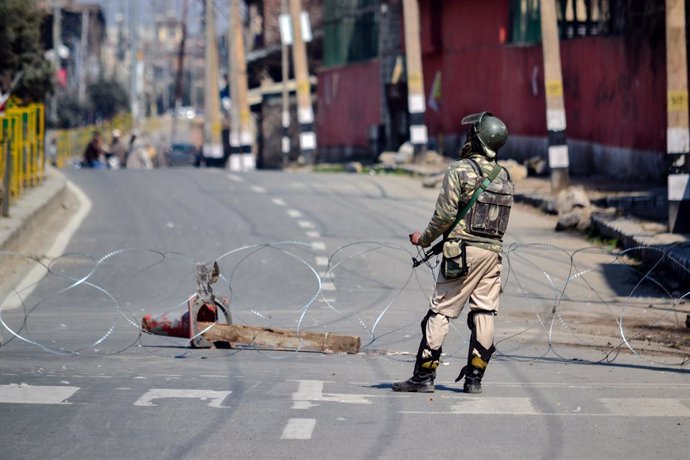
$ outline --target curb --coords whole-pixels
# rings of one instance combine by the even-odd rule
[[[10,206],[10,217],[0,217],[0,251],[9,251],[21,245],[22,239],[35,228],[39,227],[55,208],[61,204],[67,192],[67,181],[64,175],[52,166],[46,166],[46,179],[37,186],[25,190],[18,200]]]

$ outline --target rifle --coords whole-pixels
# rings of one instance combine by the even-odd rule
[[[429,249],[424,252],[424,256],[419,258],[412,257],[412,264],[413,268],[415,268],[424,263],[425,263],[432,257],[442,253],[443,249],[443,246],[445,239],[441,239],[441,240]]]

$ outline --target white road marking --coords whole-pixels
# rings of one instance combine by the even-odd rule
[[[315,258],[316,264],[316,265],[321,266],[327,266],[329,262],[329,261],[328,257],[318,256]]]
[[[319,232],[313,231],[307,231],[306,233],[307,237],[312,238],[320,238],[321,236]]]
[[[244,182],[244,179],[241,177],[237,175],[233,174],[228,174],[227,177],[229,179],[236,182]]]
[[[656,398],[604,398],[592,400],[592,402],[599,401],[607,412],[583,412],[580,405],[577,409],[564,412],[546,412],[538,410],[533,405],[530,398],[480,397],[482,398],[468,398],[463,402],[451,405],[451,411],[399,411],[403,414],[448,415],[466,414],[481,415],[510,415],[600,417],[690,417],[690,399]]]
[[[286,206],[286,205],[285,201],[279,198],[273,198],[272,201],[275,205],[280,206]]]
[[[290,418],[281,436],[281,439],[305,440],[311,439],[314,428],[315,428],[316,420],[311,418],[308,419],[304,418]]]
[[[538,413],[532,404],[530,398],[518,398],[502,397],[500,398],[469,398],[451,406],[451,412],[458,414],[507,414],[532,415]]]
[[[312,242],[311,246],[316,250],[326,251],[326,247],[325,243],[321,242]]]
[[[81,189],[71,182],[67,180],[67,186],[70,190],[77,198],[79,202],[79,208],[66,225],[58,235],[52,245],[41,259],[41,263],[46,264],[62,255],[70,241],[92,208],[92,202]],[[41,264],[36,264],[22,280],[13,291],[15,294],[10,294],[0,305],[0,311],[16,309],[22,305],[23,299],[27,299],[34,290],[40,280],[45,276],[46,272],[45,268]]]
[[[312,380],[300,380],[298,386],[298,391],[292,394],[293,405],[293,409],[307,409],[318,405],[311,402],[335,402],[351,404],[373,404],[369,399],[370,395],[347,394],[323,393],[324,381]]]
[[[266,193],[266,189],[260,186],[252,186],[251,188],[254,192],[259,193]]]
[[[0,385],[0,403],[31,404],[71,404],[65,401],[81,388],[77,387],[69,386],[33,386],[24,383],[18,384]]]
[[[322,282],[322,290],[325,291],[335,291],[336,289],[336,287],[334,283],[332,282]]]
[[[300,220],[299,222],[298,220],[298,225],[303,228],[315,228],[315,226],[312,222],[304,220]]]
[[[208,406],[211,407],[222,408],[222,403],[225,398],[231,394],[231,391],[196,390],[186,389],[151,389],[137,400],[133,405],[137,406],[152,407],[157,405],[152,402],[157,399],[170,398],[185,398],[200,399],[203,401],[209,401]]]
[[[302,213],[299,211],[295,209],[290,209],[288,210],[287,211],[288,215],[293,218],[297,218],[302,217]]]
[[[600,400],[613,415],[640,417],[690,417],[690,408],[683,404],[681,400],[675,399],[647,398],[602,398]]]

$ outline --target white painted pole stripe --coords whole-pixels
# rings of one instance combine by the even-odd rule
[[[290,418],[281,435],[281,439],[292,440],[306,440],[311,439],[314,428],[315,428],[316,420],[312,418]]]
[[[425,144],[428,140],[428,136],[427,129],[425,125],[411,125],[410,128],[410,139],[413,144]]]
[[[298,109],[298,122],[301,124],[306,124],[313,123],[314,119],[313,110],[311,106]]]
[[[286,206],[286,202],[283,200],[279,198],[273,198],[272,201],[275,205],[280,206]]]
[[[283,153],[287,153],[291,151],[290,150],[291,142],[289,137],[282,137],[281,140],[281,150]]]
[[[548,147],[549,166],[552,168],[566,168],[569,166],[568,149],[567,145],[553,145]]]
[[[200,399],[203,401],[209,401],[207,406],[211,407],[222,408],[222,403],[225,398],[231,394],[231,391],[196,390],[194,389],[151,389],[137,400],[133,405],[137,406],[152,407],[157,405],[153,401],[157,399],[172,398],[183,398]]]
[[[301,132],[300,135],[300,145],[302,149],[316,149],[316,136],[314,132]]]
[[[547,118],[547,131],[565,131],[566,127],[566,117],[564,109],[548,109],[546,114]]]
[[[0,385],[0,403],[25,404],[70,404],[65,401],[81,388],[77,387],[69,386],[33,386],[25,384],[10,384],[8,385]]]
[[[690,130],[686,127],[667,127],[667,153],[671,154],[675,154],[679,153],[684,154],[690,152]]]
[[[424,113],[425,111],[425,101],[423,95],[415,94],[408,95],[409,114]]]
[[[679,201],[690,200],[690,175],[686,174],[672,174],[668,176],[668,201]]]

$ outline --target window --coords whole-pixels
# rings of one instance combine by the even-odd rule
[[[622,3],[616,0],[554,0],[556,4],[558,25],[560,38],[564,39],[611,34],[613,31],[611,26],[612,22],[611,8],[610,3]],[[540,0],[510,0],[510,22],[511,28],[510,39],[511,43],[537,43],[541,41],[540,9]]]
[[[371,59],[378,55],[378,35],[379,31],[378,16],[378,0],[325,0],[324,5],[324,65],[332,66]]]

